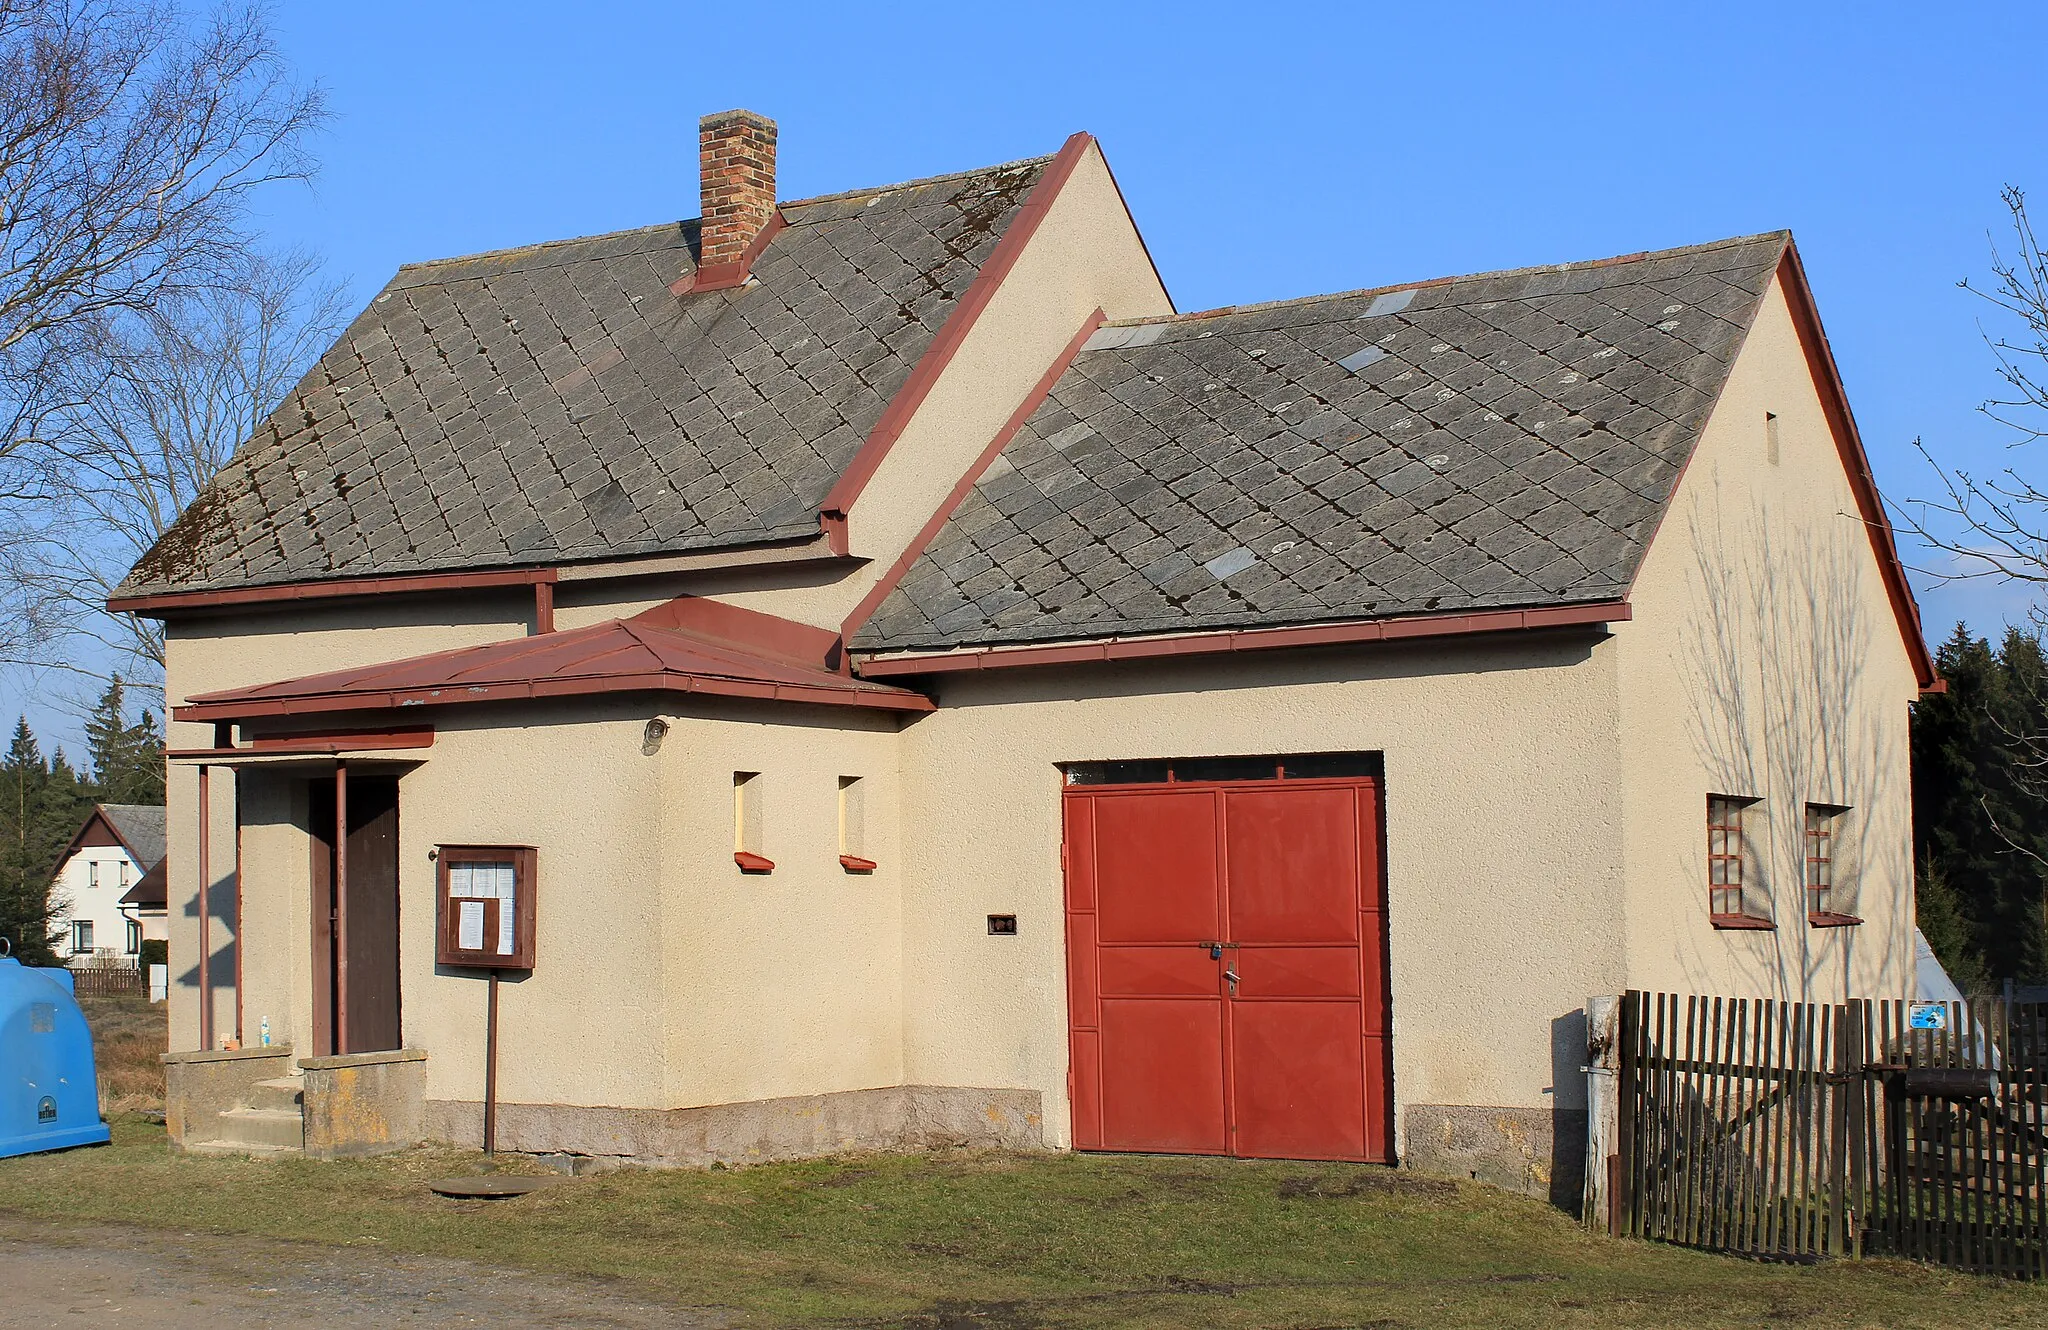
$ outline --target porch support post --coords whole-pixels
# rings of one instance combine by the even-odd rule
[[[347,854],[348,813],[346,760],[337,759],[335,777],[334,880],[332,885],[334,905],[334,1007],[335,1013],[334,1052],[340,1055],[353,1051],[349,1042],[348,975],[349,953],[348,930]]]
[[[210,865],[210,775],[208,765],[198,766],[198,828],[196,865],[199,882],[198,911],[198,957],[200,1000],[200,1046],[202,1051],[212,1051],[214,1047],[214,1019],[212,981],[213,955],[212,951],[211,906],[212,889]]]

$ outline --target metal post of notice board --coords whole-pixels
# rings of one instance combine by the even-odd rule
[[[494,967],[489,972],[487,1008],[487,1023],[483,1149],[487,1155],[495,1155],[495,1123],[497,1088],[497,1061],[500,970]]]

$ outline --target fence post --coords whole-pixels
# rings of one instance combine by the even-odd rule
[[[1586,1062],[1582,1069],[1587,1077],[1588,1130],[1582,1222],[1588,1227],[1604,1229],[1612,1235],[1618,1231],[1612,1178],[1617,1147],[1618,1124],[1616,1075],[1619,1064],[1619,998],[1612,996],[1589,997],[1585,1010],[1588,1030]]]
[[[1868,999],[1850,999],[1838,1031],[1839,1060],[1846,1079],[1841,1083],[1846,1102],[1847,1195],[1847,1225],[1843,1254],[1853,1257],[1864,1256],[1864,1225],[1871,1183],[1868,1173],[1869,1096],[1867,1090],[1869,1051],[1869,1008]]]
[[[1641,1084],[1640,1052],[1643,994],[1633,990],[1623,993],[1619,1006],[1616,1092],[1617,1112],[1615,1194],[1611,1202],[1615,1218],[1611,1230],[1620,1235],[1639,1236],[1638,1143]]]
[[[1848,1252],[1848,1191],[1850,1148],[1850,1074],[1856,1059],[1849,1037],[1850,1012],[1854,1004],[1846,1002],[1834,1009],[1832,1048],[1828,1050],[1827,1119],[1828,1200],[1824,1251],[1838,1257]]]

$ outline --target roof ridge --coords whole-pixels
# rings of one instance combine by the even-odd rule
[[[396,269],[399,274],[445,265],[477,261],[625,237],[673,230],[678,241],[682,240],[684,227],[702,221],[698,216],[646,225],[514,245],[403,263]],[[804,207],[869,195],[881,195],[979,175],[1046,163],[1053,159],[1049,154],[883,185],[861,188],[778,202],[778,209]]]
[[[1789,245],[1792,235],[1789,228],[1664,249],[1639,251],[1605,258],[1450,275],[1428,279],[1220,307],[1203,310],[1104,322],[1103,328],[1172,324],[1360,297],[1450,285],[1454,283],[1552,273],[1562,273],[1704,252],[1778,238]]]
[[[682,227],[700,218],[689,218],[616,230],[501,247],[404,263],[398,266],[397,273],[401,274],[416,270],[555,248],[675,229],[680,240]]]
[[[869,194],[883,194],[937,184],[952,180],[1049,163],[1057,154],[1044,154],[958,171],[944,173],[883,186],[859,188],[779,202],[778,208],[808,206],[854,198]]]

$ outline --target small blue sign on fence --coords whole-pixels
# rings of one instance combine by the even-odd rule
[[[1913,1003],[1909,1013],[1909,1027],[1916,1030],[1944,1030],[1948,1028],[1948,1012],[1945,1005],[1938,1003]]]

